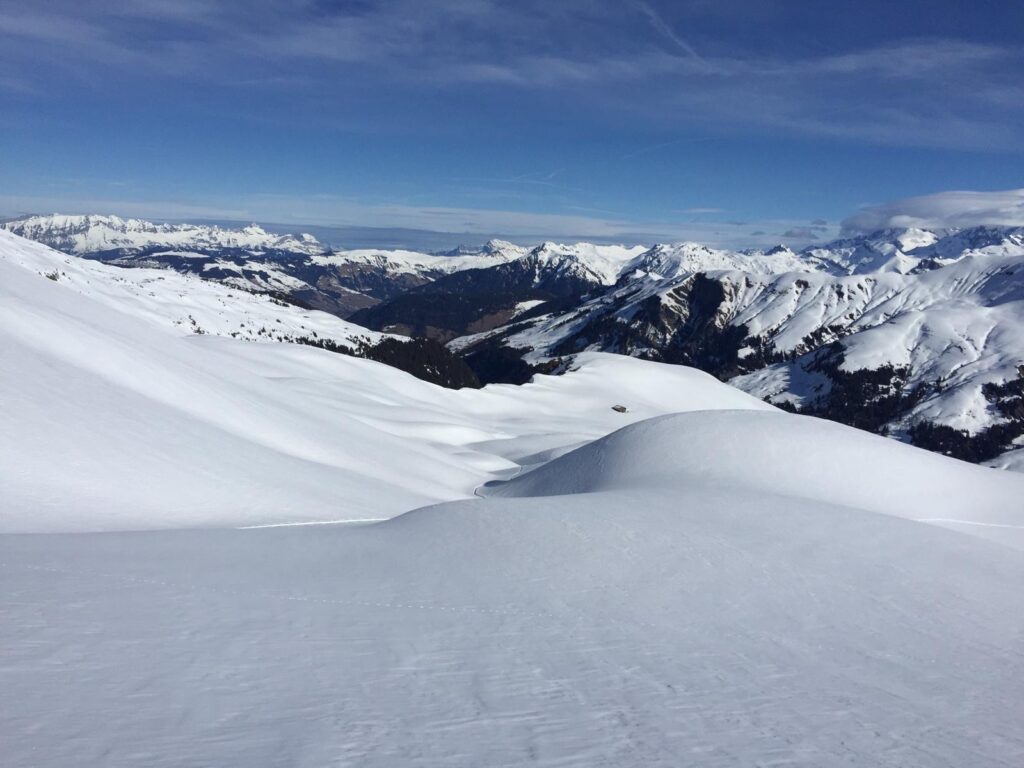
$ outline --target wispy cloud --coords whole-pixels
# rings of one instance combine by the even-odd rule
[[[652,28],[660,35],[669,41],[686,56],[704,65],[705,63],[690,44],[677,33],[650,4],[644,0],[637,0],[636,4],[641,12],[648,20]]]
[[[1019,97],[1024,58],[1021,47],[944,38],[887,40],[876,45],[815,54],[796,46],[782,54],[721,46],[699,55],[683,23],[670,19],[655,1],[584,0],[501,2],[494,0],[434,0],[427,9],[419,0],[366,1],[339,5],[287,0],[256,0],[242,4],[201,1],[58,0],[0,8],[0,61],[6,81],[23,89],[55,67],[70,81],[108,89],[112,76],[125,81],[141,74],[209,83],[254,83],[288,98],[296,82],[313,82],[321,112],[341,114],[342,106],[367,93],[443,91],[472,87],[514,89],[517,101],[528,90],[559,91],[567,109],[580,102],[616,121],[625,115],[656,131],[723,125],[734,131],[770,129],[783,133],[909,145],[1018,149],[1024,146],[1024,104]],[[364,125],[373,125],[372,109],[365,108]]]

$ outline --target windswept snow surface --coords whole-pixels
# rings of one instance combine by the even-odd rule
[[[906,496],[934,497],[928,485],[944,470],[977,483],[1000,477],[985,498],[1022,490],[1007,474],[966,466],[868,435],[869,446],[839,446],[840,458],[878,459],[850,468],[853,477],[831,488],[838,475],[823,460],[801,463],[805,455],[832,449],[853,431],[775,412],[689,413],[634,425],[493,490],[503,496],[442,504],[372,525],[0,537],[4,620],[0,625],[0,680],[5,758],[11,765],[480,766],[680,766],[792,765],[912,768],[1018,766],[1024,758],[1024,661],[1020,604],[1024,552],[895,514],[902,497],[875,502],[885,513],[856,507],[879,483],[861,470],[905,470]],[[753,417],[752,447],[729,460],[742,416]],[[782,465],[777,484],[766,468],[740,467],[766,450]],[[998,513],[1021,523],[1003,498]],[[717,457],[725,468],[704,478]]]
[[[4,766],[133,766],[848,766],[907,768],[1017,767],[1024,763],[1023,477],[968,465],[830,423],[785,414],[693,370],[598,354],[580,355],[577,370],[525,386],[445,391],[380,365],[315,349],[194,334],[63,279],[49,280],[19,256],[20,240],[0,240],[0,481],[4,530],[0,540],[0,752]],[[231,529],[224,526],[391,517],[378,523]]]

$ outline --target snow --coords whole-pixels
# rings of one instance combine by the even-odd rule
[[[3,223],[0,227],[32,240],[46,240],[51,245],[67,252],[83,254],[107,250],[161,246],[177,250],[223,248],[241,248],[257,250],[278,249],[310,254],[322,252],[324,247],[310,234],[290,235],[276,235],[267,232],[255,224],[235,230],[212,226],[185,224],[158,224],[138,219],[123,219],[117,216],[95,215],[53,215],[35,216]]]
[[[655,273],[659,279],[673,278],[698,272],[738,270],[756,274],[773,274],[812,271],[816,266],[790,250],[779,248],[767,251],[734,252],[712,248],[698,243],[684,242],[671,245],[657,245],[638,259],[638,266]]]
[[[845,371],[890,365],[909,368],[908,387],[936,390],[890,428],[897,435],[922,418],[975,434],[1000,421],[1001,415],[984,401],[981,387],[1014,379],[1024,358],[1024,284],[1019,271],[1024,252],[1024,229],[986,227],[940,232],[909,228],[884,230],[794,252],[782,246],[765,251],[730,252],[688,242],[651,247],[545,243],[533,250],[496,240],[478,249],[458,249],[450,255],[368,249],[330,252],[308,235],[276,236],[255,225],[237,230],[191,225],[168,225],[108,216],[52,216],[6,222],[3,227],[79,254],[114,248],[145,248],[156,266],[160,257],[190,258],[189,248],[248,248],[254,258],[204,256],[202,274],[239,290],[290,292],[316,291],[308,271],[311,267],[368,270],[370,280],[410,275],[415,285],[457,271],[521,260],[537,268],[537,279],[559,272],[610,288],[568,312],[533,319],[506,339],[510,346],[528,350],[526,361],[539,364],[596,316],[610,311],[618,321],[628,323],[642,303],[655,297],[670,309],[683,310],[676,295],[700,272],[722,282],[727,294],[718,314],[721,325],[746,326],[749,334],[770,342],[776,352],[799,356],[811,347],[842,338]],[[315,334],[341,340],[369,332],[323,326],[314,313],[271,315],[267,324],[262,306],[237,321],[223,306],[235,302],[213,289],[210,297],[191,308],[177,301],[182,291],[155,291],[168,300],[152,310],[154,316],[207,333],[270,341]],[[771,397],[776,402],[802,402],[808,395],[806,358],[732,380],[758,398]],[[508,331],[508,326],[450,342],[453,351]],[[294,264],[258,256],[271,248],[297,253]],[[129,278],[147,292],[162,278],[146,271],[148,283]],[[357,294],[329,277],[332,294]],[[580,339],[584,348],[596,346],[591,339]],[[150,254],[154,245],[171,249]]]
[[[559,269],[580,272],[590,277],[600,284],[607,285],[614,284],[625,266],[638,256],[647,250],[644,246],[600,245],[585,243],[577,243],[572,245],[546,242],[529,253],[528,257],[535,259],[538,265],[554,266]]]
[[[440,275],[465,269],[489,267],[524,256],[529,249],[494,239],[481,248],[452,257],[411,251],[366,249],[332,251],[308,234],[275,235],[254,224],[240,229],[188,224],[158,224],[142,220],[103,215],[53,215],[33,216],[1,223],[0,228],[71,254],[89,256],[114,251],[122,253],[118,262],[135,267],[141,258],[159,267],[159,258],[206,259],[224,251],[234,256],[239,249],[254,256],[282,252],[294,255],[297,266],[350,266],[384,270],[392,274],[407,274],[432,279]],[[235,285],[263,290],[284,290],[308,288],[304,281],[271,260],[250,262],[240,266],[225,258],[204,265],[204,270],[219,269],[238,273],[239,278],[229,278]],[[241,274],[243,269],[266,274],[266,278]]]
[[[907,387],[928,390],[930,394],[890,428],[896,433],[922,418],[974,434],[1002,420],[1000,414],[984,400],[982,386],[1014,380],[1024,360],[1024,239],[1018,231],[976,230],[938,237],[921,229],[882,232],[797,254],[782,250],[729,253],[690,243],[655,247],[624,265],[617,283],[609,290],[565,312],[531,319],[525,327],[518,323],[449,342],[452,349],[461,349],[490,336],[505,336],[504,344],[526,351],[525,360],[539,364],[577,342],[584,349],[600,349],[599,341],[585,337],[585,328],[593,319],[608,317],[627,325],[646,301],[656,298],[669,313],[668,328],[681,326],[689,310],[677,296],[688,291],[696,273],[703,273],[722,284],[725,297],[716,311],[717,325],[745,326],[748,335],[770,343],[775,353],[794,355],[797,359],[733,378],[730,382],[759,398],[798,403],[823,392],[824,377],[805,369],[811,358],[800,355],[838,339],[844,350],[842,369],[849,372],[889,365],[908,369]],[[850,259],[891,258],[906,247],[916,267],[929,260],[945,266],[916,272],[870,267]],[[657,352],[658,338],[650,342]],[[952,258],[954,246],[962,249]]]
[[[793,364],[776,364],[730,379],[729,384],[775,404],[787,403],[794,406],[803,407],[828,394],[831,389],[831,380],[819,371],[807,369],[801,365]]]
[[[1008,768],[1024,761],[1024,654],[1020,586],[1024,581],[1024,477],[969,465],[831,423],[785,414],[696,370],[595,353],[577,356],[575,370],[522,386],[446,391],[376,363],[291,344],[261,344],[191,331],[161,317],[174,302],[198,305],[209,285],[183,277],[173,293],[112,268],[78,261],[6,234],[0,236],[0,482],[5,498],[0,515],[0,738],[5,766],[427,766],[766,765]],[[268,302],[259,312],[294,311]]]
[[[546,302],[542,300],[528,300],[526,301],[518,302],[514,308],[513,317],[520,315]]]
[[[884,365],[909,368],[908,387],[941,383],[940,391],[933,392],[907,415],[905,422],[923,419],[976,433],[1000,419],[981,394],[982,384],[1013,381],[1024,358],[1024,284],[1018,276],[1020,256],[993,253],[966,256],[955,263],[918,275],[828,276],[810,275],[803,278],[804,290],[787,290],[782,277],[764,285],[737,276],[730,281],[741,288],[734,302],[742,307],[730,321],[747,325],[752,335],[768,335],[778,351],[803,351],[802,340],[818,328],[843,327],[844,371],[876,369]],[[805,358],[732,379],[731,383],[758,397],[798,400],[808,393],[788,386],[806,380]]]
[[[309,286],[305,282],[289,274],[282,269],[266,262],[249,261],[239,264],[223,259],[216,259],[204,264],[202,268],[202,272],[217,271],[236,274],[238,276],[221,280],[226,283],[235,285],[240,288],[254,287],[258,290],[284,292],[291,290],[300,290]],[[170,254],[154,254],[158,257]]]
[[[529,387],[499,386],[457,392],[438,388],[388,367],[312,348],[285,344],[257,345],[213,335],[247,331],[263,341],[311,332],[345,343],[363,337],[381,337],[328,315],[275,304],[269,299],[172,273],[124,270],[74,258],[0,232],[0,361],[7,374],[0,381],[7,419],[0,451],[0,476],[6,495],[0,530],[98,530],[388,517],[434,501],[471,496],[476,485],[509,473],[532,455],[574,447],[631,421],[671,411],[705,407],[769,407],[698,372],[602,355],[581,359],[579,371],[564,377],[541,377]],[[612,404],[627,403],[629,414],[614,413]],[[44,277],[60,269],[57,281]]]
[[[489,495],[527,497],[585,494],[634,489],[661,489],[671,494],[681,486],[724,488],[758,497],[781,496],[849,507],[916,520],[972,526],[971,532],[986,537],[999,527],[998,540],[1024,550],[1024,477],[1007,473],[997,473],[830,421],[772,411],[749,412],[724,409],[667,415],[632,425],[488,491]]]
[[[288,305],[267,296],[161,269],[124,269],[62,254],[44,246],[0,230],[0,263],[22,289],[22,300],[31,301],[44,296],[51,306],[59,305],[64,292],[73,292],[115,311],[129,315],[120,323],[142,321],[181,332],[229,336],[258,341],[271,341],[285,338],[308,337],[327,339],[347,347],[358,341],[378,342],[384,335],[347,322],[329,314]],[[31,281],[26,283],[20,273],[26,270],[36,277],[50,275],[58,278],[42,286],[59,292],[43,291]]]
[[[1018,445],[995,459],[986,463],[986,466],[1024,473],[1024,445]]]
[[[1024,578],[1023,553],[967,534],[855,507],[883,486],[861,470],[908,468],[903,494],[937,496],[926,483],[957,463],[864,435],[882,455],[845,448],[869,464],[848,467],[843,487],[829,489],[834,472],[805,492],[790,482],[815,478],[821,460],[799,472],[794,443],[813,457],[853,432],[836,427],[815,437],[818,422],[784,414],[756,412],[754,449],[729,461],[743,414],[707,411],[641,422],[508,484],[506,496],[443,504],[370,525],[0,537],[4,621],[0,626],[0,690],[5,691],[4,756],[13,765],[337,765],[392,766],[792,765],[920,768],[1015,766],[1024,754],[1024,728],[1018,714],[1024,688],[1019,586]],[[778,485],[757,465],[748,484],[736,465],[764,449],[790,459]],[[959,464],[977,488],[1004,474]],[[700,473],[725,459],[719,475],[708,482]]]
[[[382,250],[370,249],[340,250],[314,256],[311,260],[313,264],[324,266],[342,266],[349,265],[371,267],[399,274],[446,274],[467,269],[486,268],[519,258],[525,253],[525,249],[513,246],[507,249],[499,249],[457,256],[449,256],[423,253],[405,250]]]

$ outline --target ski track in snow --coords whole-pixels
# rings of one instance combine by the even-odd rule
[[[962,525],[1021,530],[1024,529],[1024,525],[992,523],[985,522],[944,518],[918,518],[922,522],[944,524]]]

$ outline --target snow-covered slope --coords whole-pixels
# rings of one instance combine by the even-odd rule
[[[146,294],[98,285],[117,270],[93,264],[47,279],[68,258],[5,234],[0,241],[1,528],[46,535],[0,534],[0,740],[5,766],[421,766],[768,765],[1007,768],[1024,756],[1021,584],[1024,580],[1024,477],[968,465],[835,424],[783,413],[693,369],[597,353],[580,354],[574,370],[520,387],[446,391],[376,363],[291,344],[261,344],[191,331],[137,309]],[[382,522],[231,530],[226,526],[384,518]]]
[[[1024,259],[1019,255],[980,252],[918,275],[886,275],[871,279],[851,277],[832,282],[810,280],[794,306],[791,298],[769,288],[734,316],[732,323],[746,325],[751,335],[772,340],[779,352],[798,353],[796,358],[732,380],[734,384],[758,396],[812,407],[828,399],[836,380],[862,372],[890,372],[881,386],[904,393],[904,403],[883,420],[887,429],[900,435],[917,423],[938,424],[979,436],[994,426],[1011,424],[1015,418],[1012,398],[996,399],[987,388],[1011,386],[1020,379],[1024,356]],[[834,349],[823,351],[796,339],[840,340]],[[816,374],[819,380],[813,387],[805,386]]]
[[[622,246],[605,246],[582,243],[567,245],[550,242],[546,242],[526,254],[525,261],[534,268],[539,278],[545,274],[571,274],[585,281],[605,285],[613,284],[627,264],[646,250],[643,246],[626,247]]]
[[[75,259],[3,232],[0,236],[0,354],[5,421],[0,464],[6,499],[0,525],[4,530],[103,529],[391,516],[422,503],[471,495],[476,485],[531,461],[532,454],[571,447],[638,418],[695,407],[765,407],[756,400],[698,373],[600,355],[583,360],[577,373],[544,379],[529,387],[493,387],[481,392],[442,390],[386,366],[310,348],[286,344],[260,345],[213,336],[235,334],[259,340],[312,332],[342,345],[372,334],[329,315],[302,310],[173,273],[125,270]],[[621,402],[631,410],[625,415],[610,410]]]
[[[554,497],[473,500],[421,510],[378,525],[88,535],[0,536],[2,740],[7,764],[65,766],[289,765],[436,766],[725,766],[779,764],[884,768],[1015,767],[1024,749],[1020,594],[1024,565],[1021,552],[953,531],[843,506],[691,482],[646,492],[624,483],[617,490]]]
[[[733,270],[759,274],[812,271],[818,267],[816,263],[801,256],[786,248],[779,247],[766,251],[733,252],[711,248],[697,243],[683,242],[684,243],[656,245],[642,254],[622,271],[619,279],[640,277],[665,280],[699,272]]]
[[[456,271],[428,284],[415,287],[378,305],[357,311],[350,319],[371,328],[434,338],[447,342],[458,336],[503,325],[523,314],[522,306],[529,302],[534,307],[551,302],[561,306],[572,306],[578,303],[581,296],[601,291],[616,281],[623,270],[644,251],[644,247],[600,246],[584,243],[569,245],[545,243],[517,257],[493,266]]]
[[[269,296],[165,270],[140,268],[127,269],[69,256],[37,243],[0,231],[0,257],[11,280],[24,280],[14,267],[38,277],[46,277],[54,285],[50,291],[40,294],[58,303],[66,292],[79,294],[97,304],[128,316],[126,323],[142,321],[183,333],[210,334],[257,341],[277,341],[289,338],[308,338],[328,340],[342,346],[379,341],[382,335],[323,312],[308,310],[281,301]]]

